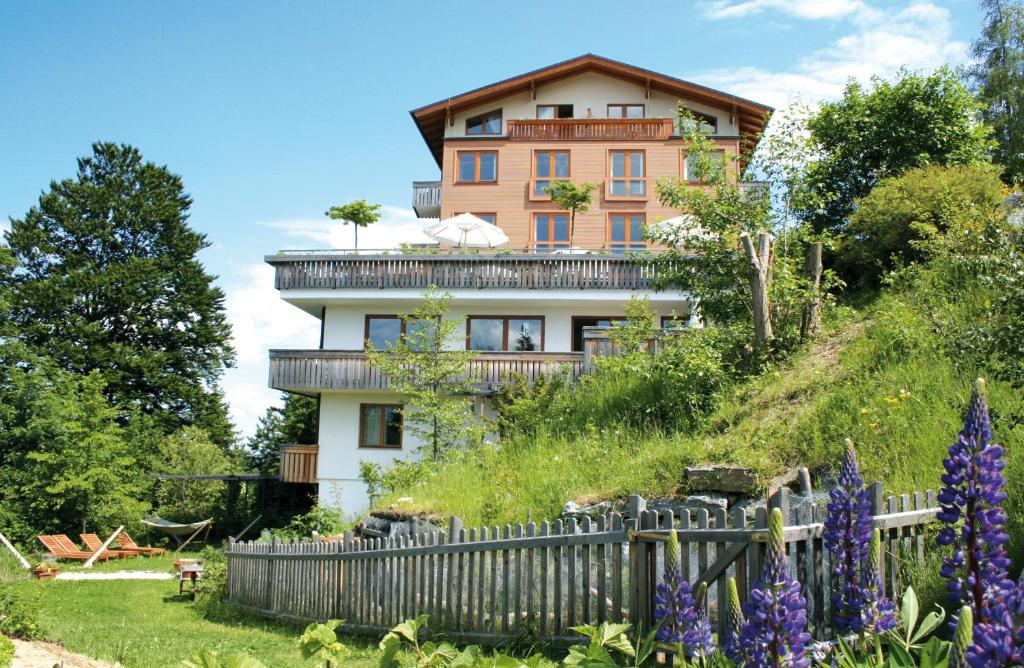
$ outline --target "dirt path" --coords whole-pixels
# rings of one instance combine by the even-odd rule
[[[26,641],[14,639],[15,655],[11,668],[119,668],[120,664],[95,660],[78,654],[63,650],[59,645],[43,641]]]

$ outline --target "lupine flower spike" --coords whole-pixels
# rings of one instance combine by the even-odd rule
[[[869,557],[869,544],[871,539],[872,521],[870,502],[857,462],[852,442],[847,438],[846,448],[839,473],[836,487],[831,491],[824,534],[824,544],[831,554],[834,567],[831,600],[832,620],[835,628],[840,634],[858,633],[864,630],[863,606],[865,599],[862,580]]]
[[[697,618],[691,588],[681,567],[679,544],[676,532],[672,529],[666,546],[665,559],[665,571],[662,581],[656,585],[654,619],[661,625],[655,637],[659,641],[669,643],[683,643],[686,639],[686,634]]]
[[[879,529],[872,530],[869,552],[869,559],[864,563],[863,574],[863,585],[861,589],[862,596],[858,602],[861,616],[861,627],[866,633],[879,634],[896,627],[895,608],[893,602],[885,596],[880,573],[881,555],[881,538]]]
[[[722,650],[726,657],[738,665],[742,660],[742,651],[740,641],[740,632],[744,624],[744,620],[735,578],[728,577],[728,604],[726,633],[722,641]]]
[[[992,437],[984,381],[978,379],[965,414],[964,426],[956,442],[949,447],[948,456],[943,462],[946,473],[942,477],[943,486],[938,496],[941,508],[938,518],[945,523],[938,536],[939,544],[953,546],[953,555],[945,559],[941,573],[949,582],[947,586],[952,601],[959,606],[971,606],[975,623],[989,623],[1000,615],[992,606],[998,603],[999,592],[1014,586],[1008,579],[1009,560],[1005,548],[1009,538],[1005,528],[1007,518],[1001,506],[1006,497],[1002,490],[1005,483],[1002,473],[1005,463],[1002,459],[1003,447],[990,443]]]
[[[683,644],[688,658],[704,658],[710,656],[714,651],[714,645],[712,633],[707,607],[707,584],[702,582],[695,597],[695,603],[697,615],[694,622],[684,635]]]
[[[806,668],[811,664],[806,652],[811,637],[806,631],[807,618],[806,603],[801,593],[800,583],[789,576],[784,540],[782,512],[774,508],[769,521],[769,542],[762,576],[751,591],[744,607],[745,622],[740,635],[746,668]]]

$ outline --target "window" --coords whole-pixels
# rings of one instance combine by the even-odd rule
[[[610,214],[608,222],[607,239],[608,244],[614,253],[623,253],[630,250],[643,250],[646,246],[644,239],[644,233],[645,215],[640,213],[630,214]]]
[[[668,331],[676,331],[686,329],[688,326],[688,317],[683,315],[673,314],[674,315],[661,316],[661,328]]]
[[[502,110],[498,109],[467,119],[466,122],[466,135],[500,135],[502,131]]]
[[[384,404],[360,404],[359,441],[359,448],[402,448],[402,405]]]
[[[469,212],[473,215],[490,224],[495,225],[496,223],[496,213],[491,213]],[[460,212],[455,214],[458,215],[463,212]]]
[[[534,242],[534,248],[539,251],[550,251],[569,248],[569,219],[567,213],[535,213],[534,218],[533,234]]]
[[[645,109],[643,104],[609,104],[607,108],[607,117],[620,119],[623,118],[644,118],[645,114]]]
[[[393,346],[398,343],[405,331],[404,322],[396,315],[367,315],[365,321],[365,340],[378,350],[387,350],[389,346]]]
[[[688,110],[697,126],[700,131],[705,134],[717,134],[718,128],[718,120],[716,116],[692,110]]]
[[[550,195],[543,190],[550,187],[554,181],[567,181],[570,174],[570,155],[568,151],[534,151],[534,179],[532,193],[534,198],[550,198]]]
[[[569,119],[573,118],[573,105],[569,104],[559,104],[557,105],[537,105],[537,119]]]
[[[463,183],[492,183],[497,181],[497,151],[458,151],[458,171],[456,177],[456,182]]]
[[[645,162],[645,152],[641,150],[634,150],[630,151],[609,151],[609,170],[610,180],[607,195],[614,197],[646,197]]]
[[[584,327],[609,327],[616,323],[624,321],[624,317],[602,317],[574,316],[572,319],[572,351],[581,353],[584,349],[583,331]]]
[[[526,352],[543,350],[543,338],[544,318],[537,316],[469,316],[467,323],[467,349],[477,351],[505,351]]]
[[[725,167],[725,152],[720,150],[708,152],[706,160],[703,165],[700,159],[700,154],[692,154],[686,153],[683,163],[684,179],[693,182],[701,182],[706,180],[710,176],[721,174]]]

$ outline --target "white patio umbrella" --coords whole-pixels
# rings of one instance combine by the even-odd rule
[[[424,229],[424,233],[436,240],[446,242],[464,248],[492,248],[506,243],[510,240],[500,228],[469,213],[463,213],[436,223]]]
[[[709,232],[703,229],[697,222],[692,215],[687,214],[674,217],[654,223],[652,226],[660,231],[667,231],[675,229],[681,230],[685,236],[692,236],[700,238],[708,238],[712,236]]]

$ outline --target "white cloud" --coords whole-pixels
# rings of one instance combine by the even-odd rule
[[[279,405],[280,392],[268,388],[268,350],[275,348],[317,348],[319,341],[319,320],[282,300],[274,285],[274,269],[261,263],[246,266],[232,274],[233,279],[225,282],[226,308],[233,331],[233,341],[237,355],[237,367],[226,371],[222,383],[233,421],[244,437],[251,435],[259,418],[270,405]],[[282,233],[281,248],[352,248],[352,228],[331,220],[299,218],[261,223]],[[420,221],[411,210],[392,206],[383,206],[381,221],[360,231],[359,244],[361,249],[379,249],[396,248],[402,243],[430,242],[421,231],[431,221]]]
[[[967,44],[952,39],[953,25],[948,10],[928,2],[913,2],[901,8],[883,11],[859,2],[844,3],[830,0],[816,10],[804,6],[819,5],[812,0],[795,2],[784,0],[750,0],[745,2],[718,2],[711,16],[722,20],[770,10],[806,19],[843,20],[848,30],[826,47],[802,59],[792,69],[775,71],[757,67],[713,70],[692,75],[693,79],[778,108],[796,98],[813,101],[837,97],[851,76],[865,82],[873,76],[892,78],[902,66],[912,70],[932,70],[945,63],[960,64],[966,60]]]
[[[359,230],[359,249],[387,249],[396,248],[403,243],[428,243],[432,241],[422,233],[422,229],[434,221],[418,219],[411,209],[387,205],[382,205],[381,220],[374,224]],[[263,223],[267,226],[284,232],[286,240],[302,240],[298,245],[291,241],[293,245],[284,247],[293,249],[312,242],[323,248],[352,248],[354,243],[353,226],[324,218],[307,219],[301,218]]]

